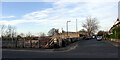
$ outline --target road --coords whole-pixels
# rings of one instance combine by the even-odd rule
[[[78,41],[78,45],[77,48],[74,49],[66,52],[40,52],[26,51],[8,51],[10,50],[4,51],[3,49],[2,53],[2,57],[5,58],[118,58],[118,48],[116,47],[104,40],[100,41],[96,41],[95,39],[90,39],[92,40],[86,40]]]

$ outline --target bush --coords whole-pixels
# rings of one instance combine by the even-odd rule
[[[110,38],[110,35],[104,35],[105,37]]]
[[[114,34],[109,35],[105,35],[105,37],[110,38],[116,39],[120,39],[120,26],[116,27],[115,27],[112,32]]]
[[[110,37],[113,38],[120,39],[120,26],[116,27],[115,27],[112,32],[114,33],[111,35],[114,35]]]
[[[116,34],[112,34],[111,33],[110,38],[116,38],[115,35]]]

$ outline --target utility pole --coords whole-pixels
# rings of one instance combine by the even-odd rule
[[[76,20],[76,31],[78,39],[79,40],[78,30],[77,32],[78,29],[77,24],[77,18]]]
[[[68,22],[72,22],[71,21],[67,21],[66,25],[67,29],[67,39],[68,37]]]
[[[77,31],[77,18],[76,20],[76,33]]]

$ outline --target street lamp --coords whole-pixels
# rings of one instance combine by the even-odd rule
[[[76,21],[76,28],[77,38],[79,41],[79,32],[77,31],[78,29],[77,22],[77,18]]]
[[[71,21],[67,21],[66,25],[67,29],[67,39],[68,37],[68,22],[72,22]]]

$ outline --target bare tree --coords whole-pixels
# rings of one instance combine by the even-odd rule
[[[12,26],[10,25],[8,25],[5,33],[6,37],[12,38],[12,32],[11,29],[12,31]]]
[[[6,36],[11,38],[13,41],[15,36],[16,37],[17,32],[16,34],[16,28],[14,26],[8,25],[6,32]]]
[[[24,33],[21,33],[20,35],[22,38],[25,37]]]
[[[32,49],[32,36],[31,32],[28,32],[26,36],[29,41],[30,39],[30,46]]]
[[[4,25],[0,25],[0,29],[1,33],[0,31],[1,36],[1,40],[2,40],[5,29],[6,26]]]
[[[82,29],[78,32],[81,33],[85,33],[87,31],[83,29]]]
[[[53,36],[58,33],[58,29],[52,28],[48,33],[49,36]]]
[[[31,40],[32,39],[32,35],[31,32],[28,32],[26,35],[27,40]]]
[[[18,41],[20,39],[24,39],[25,35],[23,33],[21,33],[18,35],[17,36]]]
[[[23,41],[23,49],[25,46],[25,34],[24,33],[20,33],[18,36],[18,39],[22,39]]]
[[[46,34],[42,32],[41,32],[37,34],[40,36],[38,37],[42,37],[46,36]]]
[[[14,41],[16,36],[17,38],[16,34],[17,36],[16,27],[12,27],[11,32],[12,38]]]
[[[98,22],[96,18],[87,17],[89,18],[86,18],[86,22],[82,24],[84,25],[82,25],[84,29],[85,28],[87,31],[89,37],[92,33],[94,33],[98,30],[99,24],[98,26]]]
[[[13,38],[16,38],[17,32],[16,33],[16,28],[13,26],[10,25],[6,26],[7,27],[3,30],[2,28],[3,31],[1,32],[5,32],[1,34],[4,34],[4,38],[7,40],[11,40],[9,39],[14,40],[16,40]]]

